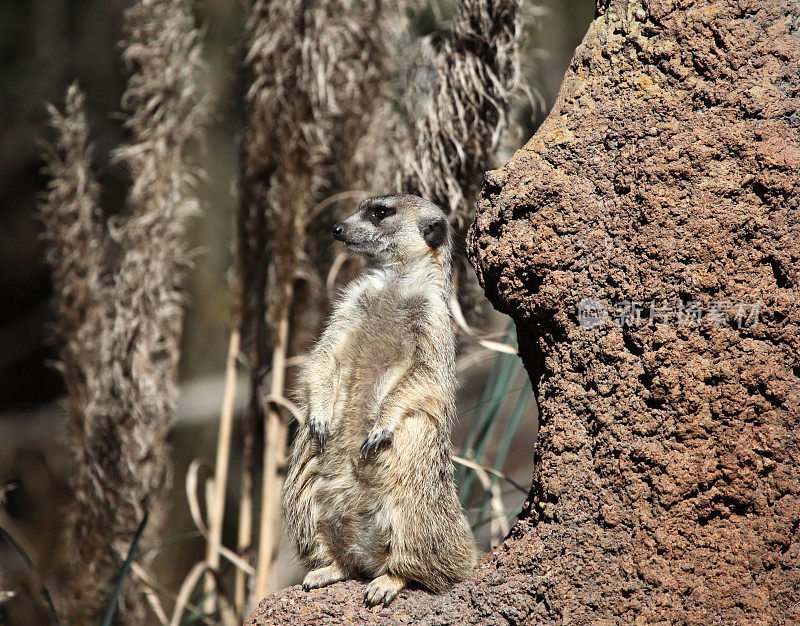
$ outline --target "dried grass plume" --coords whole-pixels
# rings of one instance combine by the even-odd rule
[[[423,39],[420,56],[410,74],[408,90],[404,99],[410,137],[404,155],[401,185],[404,191],[425,197],[448,210],[457,229],[461,230],[472,218],[475,200],[485,170],[489,168],[503,133],[508,128],[510,102],[520,83],[519,55],[520,21],[520,0],[460,0],[448,38],[438,45],[431,39]]]
[[[163,489],[169,473],[165,438],[176,395],[175,380],[183,315],[180,282],[186,262],[184,234],[188,218],[198,207],[191,193],[193,170],[186,162],[186,146],[198,138],[208,107],[201,88],[200,40],[188,2],[181,0],[141,0],[125,14],[126,39],[123,58],[131,75],[122,101],[131,142],[117,150],[114,158],[126,165],[133,180],[128,202],[131,216],[104,227],[98,205],[99,188],[92,174],[84,96],[75,85],[69,88],[64,115],[50,108],[56,142],[46,152],[49,189],[40,206],[48,259],[52,269],[60,320],[57,330],[61,346],[61,366],[66,381],[75,501],[67,528],[75,575],[64,609],[71,621],[99,623],[112,586],[145,511],[151,518],[142,548],[157,531]],[[121,599],[121,610],[133,620],[143,619],[142,596],[133,591],[142,582],[134,575]],[[113,259],[108,251],[112,248],[120,250]],[[146,565],[147,557],[138,557],[139,565]]]

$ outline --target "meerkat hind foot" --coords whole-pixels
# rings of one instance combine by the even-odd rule
[[[317,569],[310,572],[305,576],[302,585],[303,590],[308,591],[312,589],[324,587],[343,580],[346,578],[344,572],[335,564],[329,566]]]
[[[371,581],[367,587],[364,598],[366,606],[374,606],[382,602],[385,607],[389,605],[406,585],[404,580],[396,576],[385,574]]]

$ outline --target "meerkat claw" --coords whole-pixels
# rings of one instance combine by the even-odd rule
[[[377,450],[381,445],[390,441],[392,437],[390,432],[383,430],[376,433],[370,433],[366,440],[363,443],[360,449],[361,455],[362,458],[367,456],[373,451]]]
[[[321,446],[324,447],[329,435],[329,431],[328,426],[312,418],[309,421],[309,429],[311,436],[317,438]]]
[[[303,580],[302,587],[303,591],[308,591],[312,589],[324,587],[334,583],[345,579],[345,574],[336,564],[310,571]]]
[[[398,594],[406,585],[403,580],[394,576],[386,574],[374,579],[368,586],[364,595],[364,601],[367,606],[374,606],[381,603],[386,607],[396,598]]]

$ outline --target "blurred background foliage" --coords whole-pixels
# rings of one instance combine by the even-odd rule
[[[0,525],[14,535],[20,546],[0,535],[0,590],[14,590],[16,597],[0,606],[0,623],[46,623],[49,619],[40,584],[56,590],[70,579],[61,540],[64,508],[69,498],[65,416],[57,401],[65,394],[61,377],[50,365],[56,356],[52,330],[56,315],[51,305],[52,286],[45,261],[35,202],[46,186],[38,141],[47,136],[45,102],[62,105],[67,85],[77,78],[87,96],[96,169],[102,188],[101,203],[106,210],[124,206],[128,174],[109,159],[109,150],[128,139],[120,116],[104,113],[118,110],[126,78],[119,55],[123,12],[131,3],[123,0],[6,0],[0,4],[0,324],[0,486],[11,485],[0,508]],[[235,185],[239,165],[236,139],[244,121],[239,67],[244,7],[228,0],[205,0],[196,3],[197,22],[205,27],[205,56],[214,106],[206,146],[196,157],[206,174],[198,187],[203,212],[193,221],[188,243],[196,252],[184,286],[188,294],[180,371],[181,395],[170,435],[174,478],[167,502],[167,520],[157,547],[156,574],[164,587],[176,592],[190,567],[206,549],[190,518],[183,483],[190,461],[199,457],[213,462],[228,338],[231,298],[229,283],[237,199]],[[461,369],[460,418],[453,436],[455,451],[465,457],[471,451],[526,490],[530,480],[531,448],[537,428],[529,384],[517,357],[474,351],[466,340],[463,354],[468,364]],[[592,18],[595,4],[590,0],[549,0],[529,7],[522,47],[522,71],[549,111],[569,60]],[[525,496],[510,482],[487,474],[490,491],[479,486],[480,476],[462,467],[457,469],[463,499],[484,550],[511,524]],[[420,34],[446,32],[453,3],[442,1],[417,14],[413,24]],[[290,550],[279,550],[275,587],[291,584],[300,576]],[[503,316],[491,315],[483,323],[500,339],[513,343],[513,333]],[[543,117],[521,108],[516,119],[526,139]],[[223,538],[227,545],[235,544],[235,507],[231,503]],[[235,449],[230,476],[240,476]],[[20,555],[18,546],[28,554],[35,570]],[[507,145],[504,158],[518,145]],[[492,505],[491,489],[500,496]],[[506,521],[495,520],[500,509]]]

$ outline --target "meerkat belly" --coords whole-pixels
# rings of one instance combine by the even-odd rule
[[[392,474],[387,470],[389,458],[393,453],[391,443],[364,457],[360,448],[373,426],[388,384],[396,383],[396,369],[409,361],[409,353],[415,348],[407,343],[408,334],[402,328],[404,320],[398,317],[398,304],[387,301],[385,307],[370,312],[369,321],[352,333],[345,359],[341,360],[340,381],[335,410],[341,417],[340,427],[330,439],[322,456],[322,470],[318,490],[321,529],[326,535],[341,566],[368,576],[384,574],[389,553],[391,532],[391,511],[386,497],[392,488]]]
[[[343,366],[343,388],[339,398],[353,448],[358,450],[378,415],[381,403],[390,389],[398,384],[400,376],[407,366],[415,349],[408,341],[409,335],[406,328],[409,322],[407,310],[390,293],[384,298],[371,301],[365,320],[350,336],[349,360]]]
[[[389,552],[391,531],[389,514],[381,491],[374,482],[367,484],[357,477],[362,473],[359,468],[353,467],[354,459],[349,459],[344,468],[340,458],[337,476],[329,475],[321,479],[318,485],[319,529],[324,534],[338,564],[351,572],[369,576],[377,576],[384,573]]]

